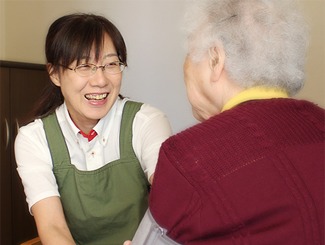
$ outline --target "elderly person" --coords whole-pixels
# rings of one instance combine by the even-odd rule
[[[196,2],[189,10],[186,24],[188,51],[184,66],[185,81],[188,97],[193,109],[193,114],[200,123],[170,138],[164,142],[161,148],[150,197],[149,207],[153,217],[161,227],[167,230],[167,235],[179,243],[192,245],[238,244],[289,245],[324,244],[324,118],[325,114],[323,109],[310,102],[291,98],[304,86],[304,68],[307,40],[306,24],[293,2],[284,0],[279,1],[247,0],[209,0]]]

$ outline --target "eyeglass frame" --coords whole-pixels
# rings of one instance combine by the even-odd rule
[[[92,76],[96,73],[98,69],[102,69],[103,72],[107,72],[105,73],[108,74],[113,75],[121,73],[125,68],[127,65],[124,63],[120,61],[114,61],[116,62],[111,62],[106,64],[97,66],[97,65],[91,63],[87,63],[78,65],[74,68],[73,68],[60,64],[58,65],[75,72],[78,75],[82,77]],[[112,63],[118,63],[119,68],[120,66],[120,71],[115,73],[110,73],[108,69],[105,68]],[[90,66],[91,68],[91,74],[87,75],[83,75],[79,73],[78,72],[78,68],[84,67],[86,66]]]

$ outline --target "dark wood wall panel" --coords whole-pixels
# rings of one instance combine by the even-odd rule
[[[25,123],[29,120],[30,113],[33,107],[47,83],[49,78],[45,69],[45,65],[24,63],[16,62],[0,61],[0,93],[1,97],[0,102],[1,136],[0,187],[0,199],[1,203],[0,214],[1,219],[0,226],[0,245],[18,245],[25,241],[37,236],[37,232],[34,220],[29,213],[22,184],[16,169],[16,164],[14,156],[14,140],[20,124]],[[9,133],[9,139],[7,142],[7,136]]]

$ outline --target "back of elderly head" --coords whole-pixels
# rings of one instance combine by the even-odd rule
[[[195,62],[203,59],[204,55],[208,54],[210,49],[217,46],[225,50],[225,69],[229,77],[238,85],[243,88],[248,88],[256,86],[276,87],[285,90],[290,96],[294,95],[302,88],[304,81],[304,73],[305,59],[308,40],[307,26],[295,2],[290,0],[201,0],[195,2],[188,10],[185,20],[185,28],[187,39],[187,51],[191,60]]]

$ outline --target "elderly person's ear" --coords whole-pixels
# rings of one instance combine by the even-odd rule
[[[214,72],[218,79],[224,67],[225,55],[224,50],[221,48],[217,46],[213,47],[212,46],[209,50],[209,63],[210,69]]]
[[[218,63],[219,58],[218,57],[218,53],[216,51],[216,47],[212,48],[210,48],[209,51],[209,55],[210,59],[209,62],[210,68],[213,70]]]

